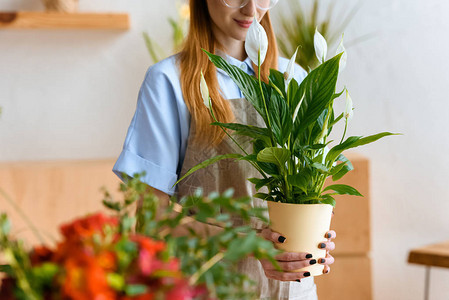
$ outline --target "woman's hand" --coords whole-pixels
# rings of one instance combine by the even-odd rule
[[[336,237],[335,231],[331,230],[324,235],[328,239],[317,246],[321,249],[326,248],[326,257],[317,260],[312,258],[312,254],[305,253],[283,252],[275,257],[282,271],[277,270],[269,260],[261,260],[261,263],[267,278],[283,281],[296,281],[300,282],[300,279],[311,276],[309,272],[290,272],[317,263],[317,262],[324,265],[323,275],[330,272],[330,264],[334,263],[334,259],[328,252],[335,249],[335,243],[331,241]],[[285,242],[286,238],[268,228],[264,228],[260,234],[264,238],[275,243],[281,243]]]
[[[312,258],[312,254],[304,253],[284,252],[274,257],[283,271],[278,271],[269,260],[261,260],[261,263],[267,278],[283,281],[296,281],[300,282],[301,278],[309,277],[311,272],[290,272],[294,270],[303,268],[310,265],[316,264],[317,260]],[[281,243],[285,242],[286,238],[268,228],[264,228],[260,234],[264,238],[275,243]],[[328,264],[327,259],[326,259],[325,264]]]
[[[322,249],[325,248],[326,250],[326,257],[324,258],[319,258],[317,263],[325,265],[324,269],[323,270],[323,274],[326,274],[330,272],[330,268],[329,265],[333,263],[334,263],[334,258],[329,253],[329,251],[331,251],[335,249],[335,243],[331,241],[336,237],[336,232],[332,230],[326,233],[325,236],[328,240],[323,242],[318,245],[318,248]]]

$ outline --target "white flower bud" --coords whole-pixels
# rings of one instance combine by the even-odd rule
[[[345,109],[344,116],[347,121],[351,120],[353,116],[353,104],[352,99],[349,94],[348,90],[346,90],[346,104]]]
[[[316,55],[320,63],[324,63],[325,59],[326,61],[327,54],[327,50],[328,48],[327,43],[324,37],[318,32],[317,27],[315,32],[314,39],[314,46]]]
[[[286,71],[284,72],[285,86],[287,90],[287,88],[291,80],[294,76],[294,72],[296,59],[298,48],[297,48],[294,54],[291,58],[288,64]]]
[[[209,109],[211,108],[211,103],[209,97],[209,92],[208,87],[203,74],[201,70],[200,90],[204,105]]]
[[[341,41],[337,49],[336,54],[337,55],[341,53],[343,53],[343,55],[341,56],[339,68],[339,72],[341,72],[345,69],[347,61],[347,53],[345,47],[344,48],[343,41],[344,35],[343,33]]]

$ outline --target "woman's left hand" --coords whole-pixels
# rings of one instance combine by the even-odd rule
[[[336,232],[332,230],[329,230],[325,235],[326,241],[324,241],[318,245],[318,248],[321,249],[325,248],[326,250],[326,256],[323,258],[316,259],[319,264],[325,265],[323,272],[323,274],[326,274],[330,272],[330,267],[329,265],[334,263],[334,258],[329,253],[329,251],[331,251],[335,249],[335,243],[331,241],[336,237]]]

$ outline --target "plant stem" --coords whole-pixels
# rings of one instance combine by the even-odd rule
[[[261,80],[260,61],[260,50],[258,53],[258,78],[260,90],[262,98],[264,105],[266,115],[271,139],[273,144],[272,132],[271,127],[271,122],[269,116],[266,102],[263,91],[262,86]]]
[[[31,230],[36,237],[43,246],[45,244],[45,240],[34,225],[23,211],[17,204],[15,204],[13,200],[0,188],[0,193],[13,208],[28,225]]]
[[[9,260],[10,266],[14,269],[18,283],[18,286],[24,291],[26,295],[28,300],[39,300],[41,299],[32,288],[30,283],[27,277],[25,272],[26,270],[22,267],[21,267],[19,262],[15,256],[13,250],[10,248],[4,250],[4,254],[7,260]]]
[[[198,271],[193,274],[189,281],[190,286],[191,285],[194,285],[199,279],[201,276],[202,275],[217,263],[224,257],[224,253],[220,252],[219,252],[211,258],[204,264],[201,267]]]
[[[346,134],[348,122],[348,119],[346,119],[344,131],[342,138],[340,142],[341,145],[343,141]]]

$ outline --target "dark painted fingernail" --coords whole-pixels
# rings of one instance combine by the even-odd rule
[[[278,240],[280,243],[284,243],[286,239],[284,236],[279,236]]]
[[[299,279],[297,279],[296,282],[301,282],[301,280]]]
[[[307,254],[306,257],[308,259],[313,257],[313,255],[311,254]]]
[[[329,269],[327,270],[326,270],[325,274],[329,273]]]
[[[317,261],[315,259],[311,259],[313,260],[310,260],[310,265],[316,264]]]
[[[332,212],[333,216],[335,214],[333,210]]]
[[[309,277],[311,275],[310,272],[306,272],[302,275],[304,275],[304,277]]]
[[[325,259],[324,258],[320,258],[322,259],[319,259],[319,263],[325,263]]]
[[[331,233],[327,233],[326,237],[329,238],[333,237],[332,236]]]
[[[325,248],[326,246],[326,244],[324,243],[320,243],[319,248]]]

